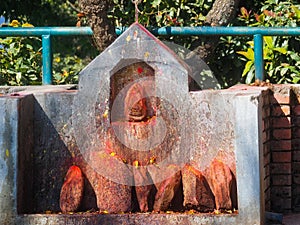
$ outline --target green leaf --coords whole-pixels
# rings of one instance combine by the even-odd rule
[[[289,68],[287,67],[283,68],[280,70],[280,75],[283,76],[288,72]]]
[[[159,23],[160,22],[162,18],[162,14],[157,14],[156,17],[156,22]]]
[[[253,66],[254,62],[253,64],[253,61],[248,61],[245,66],[243,71],[242,76],[245,76],[250,70]]]
[[[287,53],[287,49],[286,48],[282,48],[278,47],[280,48],[275,48],[272,50],[279,52],[283,54],[286,54]]]
[[[270,36],[264,36],[264,41],[270,49],[273,49],[274,47],[273,42],[273,38]]]
[[[154,0],[150,3],[153,5],[151,6],[155,8],[159,6],[161,2],[161,0]]]
[[[247,84],[250,84],[253,80],[255,76],[254,70],[254,66],[252,67],[251,68],[249,72],[245,81]]]
[[[248,47],[247,52],[243,51],[237,51],[238,54],[242,55],[248,59],[249,60],[254,61],[254,53],[253,49],[249,48]]]
[[[300,62],[300,56],[295,52],[289,52],[290,57],[294,60],[298,62],[299,60]]]
[[[296,14],[297,19],[300,19],[300,9],[299,8],[295,6],[291,6],[291,7]]]
[[[18,84],[20,83],[22,76],[21,72],[18,72],[16,75],[16,80]]]

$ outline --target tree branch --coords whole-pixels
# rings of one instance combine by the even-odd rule
[[[206,17],[205,24],[207,26],[225,26],[229,24],[234,17],[236,13],[236,9],[238,8],[239,2],[241,0],[215,0],[214,4],[209,12]],[[208,41],[203,45],[202,41],[198,39],[192,43],[192,50],[193,50],[189,56],[187,57],[192,57],[196,54],[197,55],[206,62],[208,62],[214,51],[217,44],[219,40],[219,36],[214,36],[209,38],[209,41]]]
[[[102,51],[116,39],[115,28],[113,22],[114,21],[109,20],[107,16],[107,13],[112,5],[112,0],[79,0],[79,5],[82,11],[85,15],[87,19],[88,24],[90,25],[94,33],[93,37],[96,46],[99,51]]]

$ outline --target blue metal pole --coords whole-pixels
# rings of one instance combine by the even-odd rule
[[[3,27],[1,28],[0,29],[0,36],[41,36],[47,34],[51,35],[52,36],[59,36],[78,35],[92,35],[93,33],[92,29],[89,27],[31,27]]]
[[[256,34],[260,34],[264,36],[300,36],[300,27],[290,27],[292,28],[284,27],[207,27],[173,27],[151,28],[148,29],[155,35],[225,35],[252,36]],[[23,28],[19,27],[15,28],[11,27],[2,27],[0,30],[0,36],[40,36],[45,34],[49,34],[52,36],[82,35],[91,35],[94,33],[90,27],[43,27]],[[128,28],[124,27],[115,28],[118,35],[124,32]]]
[[[261,34],[257,34],[255,35],[254,36],[254,59],[255,71],[255,75],[256,79],[261,80],[265,79],[264,78],[264,67],[263,50],[263,37]]]
[[[51,41],[51,36],[49,35],[42,35],[42,68],[43,74],[42,81],[43,85],[48,85],[52,84],[52,60]]]
[[[225,35],[236,36],[234,35],[241,36],[252,36],[258,34],[265,36],[300,36],[300,27],[290,27],[292,28],[284,27],[208,27],[202,26],[204,27],[171,27],[153,28],[149,28],[150,32],[151,32],[155,35],[194,35],[198,36],[203,35]],[[126,27],[116,28],[116,33],[119,35],[124,32],[127,28]]]

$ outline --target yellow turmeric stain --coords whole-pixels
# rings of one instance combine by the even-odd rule
[[[108,113],[109,113],[107,109],[103,114],[103,118],[107,118],[108,117]]]
[[[133,163],[134,167],[138,168],[139,164],[138,160],[135,160]]]
[[[145,52],[144,55],[145,58],[148,58],[150,54],[149,52]]]
[[[154,156],[150,158],[149,163],[152,164],[156,163],[156,157]]]
[[[10,153],[8,149],[6,149],[5,153],[7,158],[10,156]]]

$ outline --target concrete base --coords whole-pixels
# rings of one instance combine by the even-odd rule
[[[228,214],[215,215],[209,214],[119,214],[115,215],[83,214],[64,215],[60,214],[38,214],[48,211],[59,212],[59,193],[65,173],[74,160],[74,155],[78,150],[72,129],[72,105],[77,92],[70,86],[47,86],[43,88],[31,87],[23,87],[19,89],[0,88],[3,94],[0,98],[0,111],[4,118],[0,122],[1,129],[0,136],[0,145],[1,149],[0,160],[0,224],[22,224],[30,225],[43,224],[47,225],[66,224],[86,224],[90,225],[97,224],[163,224],[167,225],[176,224],[223,224],[241,224],[246,225],[263,224],[264,218],[264,202],[263,181],[264,175],[261,151],[262,147],[261,138],[261,112],[263,104],[262,93],[266,88],[258,88],[250,92],[242,89],[233,89],[218,91],[191,92],[191,98],[196,111],[193,115],[195,122],[205,119],[202,115],[197,113],[209,109],[214,110],[215,114],[210,114],[208,121],[213,120],[217,121],[216,126],[223,126],[221,121],[230,121],[223,129],[232,139],[221,146],[225,147],[228,142],[230,146],[229,151],[235,153],[239,214]],[[220,140],[225,139],[220,136]]]
[[[175,215],[167,214],[144,214],[139,213],[135,214],[107,215],[90,214],[62,215],[45,215],[41,214],[18,216],[18,224],[21,225],[55,225],[61,224],[68,225],[107,225],[128,224],[151,225],[156,225],[160,224],[173,225],[184,224],[189,225],[210,224],[220,224],[225,225],[240,224],[244,224],[243,222],[239,222],[238,217],[234,215],[216,215],[202,214],[198,215],[180,214]]]

